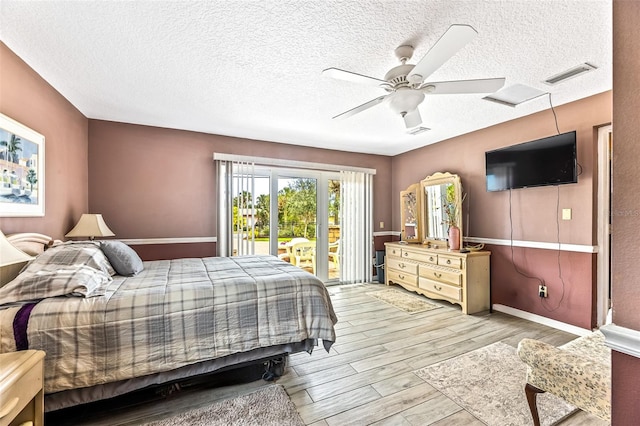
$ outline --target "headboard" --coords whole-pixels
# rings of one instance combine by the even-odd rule
[[[18,233],[16,234],[11,234],[6,236],[7,240],[15,247],[31,256],[35,256],[41,253],[49,247],[62,242],[59,240],[54,240],[50,237],[46,235],[37,233]],[[4,266],[0,266],[0,287],[14,279],[27,262],[21,262]]]

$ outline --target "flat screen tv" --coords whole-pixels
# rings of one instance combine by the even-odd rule
[[[557,135],[486,152],[485,156],[486,164],[486,185],[487,191],[498,191],[521,188],[577,183],[576,131],[573,131]]]

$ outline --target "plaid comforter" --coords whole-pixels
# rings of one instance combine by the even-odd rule
[[[28,347],[45,351],[45,392],[49,393],[138,377],[257,348],[302,341],[306,339],[322,339],[327,350],[335,339],[334,325],[337,321],[328,293],[322,282],[306,272],[272,256],[245,256],[247,257],[187,259],[145,262],[143,271],[135,277],[114,276],[104,295],[95,297],[53,297],[42,300],[32,308],[27,329]],[[0,352],[16,351],[13,322],[19,307],[0,310]]]

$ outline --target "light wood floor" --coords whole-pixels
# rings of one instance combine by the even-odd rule
[[[557,346],[577,336],[501,313],[486,313],[470,316],[462,315],[460,307],[441,302],[442,308],[418,314],[408,314],[369,296],[367,292],[388,288],[380,284],[334,286],[329,288],[338,318],[337,339],[329,354],[318,347],[311,355],[304,353],[292,355],[286,373],[278,382],[284,386],[306,424],[320,426],[355,424],[360,425],[484,425],[480,421],[414,374],[414,370],[479,348],[500,341],[515,347],[523,337],[536,338]],[[252,391],[266,384],[261,381],[212,389],[202,388],[174,394],[164,400],[150,402],[132,407],[86,412],[79,417],[67,416],[65,424],[103,425],[129,425],[168,417],[179,412]],[[582,411],[561,422],[562,426],[589,425],[600,426],[608,424]]]

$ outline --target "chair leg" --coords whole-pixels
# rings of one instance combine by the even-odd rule
[[[525,392],[531,413],[533,421],[534,426],[540,426],[540,422],[538,412],[536,400],[537,400],[537,394],[546,392],[533,386],[527,383],[525,387]]]

